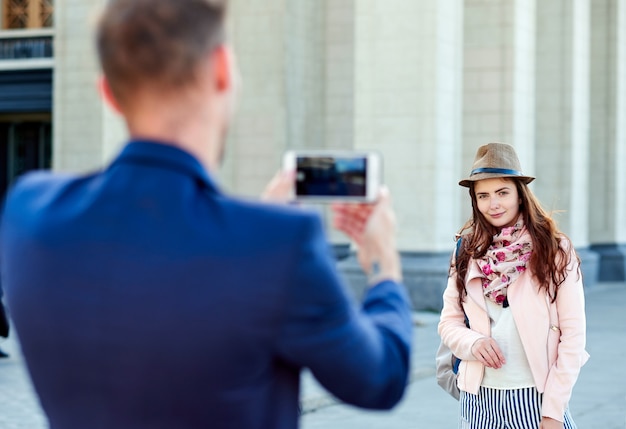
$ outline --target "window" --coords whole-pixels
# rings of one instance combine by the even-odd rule
[[[49,114],[33,114],[5,118],[0,114],[0,201],[2,200],[7,189],[14,180],[25,172],[36,169],[50,169],[52,154],[52,135],[51,118]]]
[[[45,28],[53,26],[53,22],[54,0],[2,0],[2,29],[24,29]]]

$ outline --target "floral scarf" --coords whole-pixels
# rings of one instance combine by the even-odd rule
[[[532,251],[532,242],[520,216],[514,226],[503,228],[494,238],[484,257],[476,261],[483,275],[482,282],[484,295],[498,305],[502,305],[506,299],[508,286],[514,282],[526,269],[526,265],[530,258]]]

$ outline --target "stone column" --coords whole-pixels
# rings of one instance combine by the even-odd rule
[[[623,166],[626,156],[626,102],[624,94],[626,86],[626,50],[624,46],[626,42],[626,3],[622,0],[599,0],[593,2],[592,14],[591,111],[591,154],[590,189],[589,196],[591,209],[589,216],[591,248],[600,255],[599,281],[622,281],[626,279],[626,224],[623,219],[626,208],[626,171]]]
[[[477,147],[491,141],[503,141],[514,145],[524,169],[529,175],[534,169],[534,99],[535,81],[534,69],[535,43],[535,0],[507,0],[499,2],[486,2],[478,0],[466,0],[464,39],[464,139],[465,143],[463,173],[468,175]]]
[[[536,193],[548,211],[553,212],[561,230],[570,236],[581,257],[587,285],[593,284],[597,276],[597,255],[587,250],[589,239],[590,122],[590,28],[591,14],[589,0],[575,0],[571,2],[545,2],[538,13],[537,94],[537,133],[536,166],[539,176],[535,185]]]
[[[285,60],[286,107],[287,115],[287,147],[296,149],[313,148],[322,148],[325,144],[325,96],[327,65],[325,24],[330,15],[326,10],[327,2],[303,2],[299,0],[288,0],[286,5]],[[334,13],[340,5],[335,5]]]
[[[230,12],[231,34],[243,79],[237,114],[229,136],[226,163],[221,174],[226,185],[239,194],[257,196],[280,166],[282,153],[290,148],[324,147],[325,32],[324,21],[326,14],[325,2],[303,2],[296,0],[271,0],[260,2],[232,1]]]
[[[385,179],[392,192],[399,223],[399,245],[402,250],[414,252],[450,251],[454,247],[452,238],[460,220],[455,199],[460,141],[461,50],[462,2],[457,0],[438,1],[418,0],[359,0],[356,4],[355,119],[355,148],[381,151],[384,157]]]
[[[230,33],[242,79],[235,120],[231,127],[226,148],[225,164],[220,174],[225,186],[230,188],[236,193],[258,195],[262,189],[262,183],[268,181],[273,171],[279,167],[279,153],[286,148],[286,131],[285,60],[285,53],[283,37],[285,30],[284,10],[287,0],[272,0],[263,2],[234,1],[230,3]]]
[[[477,148],[486,143],[499,141],[511,144],[515,147],[525,174],[533,175],[535,168],[535,70],[536,0],[505,0],[497,2],[487,2],[479,0],[467,0],[465,13],[464,46],[465,62],[464,66],[463,133],[463,152],[462,165],[458,175],[465,177],[470,171]],[[467,217],[471,214],[471,208],[467,194],[462,194],[462,207]]]
[[[463,5],[461,0],[445,0],[434,2],[427,0],[355,0],[353,119],[354,149],[379,151],[384,157],[384,178],[392,193],[398,220],[398,243],[403,255],[404,278],[417,309],[438,309],[441,305],[441,295],[447,275],[449,257],[454,247],[453,237],[461,222],[458,207],[457,171],[461,144],[462,18]],[[352,260],[342,266],[354,285],[359,284],[357,263]]]
[[[590,119],[589,108],[590,86],[590,5],[589,0],[573,0],[573,22],[570,37],[572,37],[571,66],[572,79],[571,86],[572,97],[571,106],[571,145],[569,173],[570,182],[569,187],[568,219],[564,223],[575,246],[580,247],[588,246],[589,242],[588,220],[589,210],[589,166],[588,162],[590,149],[589,129]]]
[[[325,87],[324,138],[326,147],[334,149],[352,149],[355,145],[355,78],[357,71],[355,65],[355,27],[356,23],[355,6],[360,0],[327,0],[318,3],[326,5],[325,28],[326,39],[325,44],[326,51],[325,64]]]
[[[616,155],[614,159],[615,167],[617,174],[615,182],[616,212],[615,220],[616,236],[616,240],[621,246],[625,255],[626,253],[626,170],[624,166],[626,162],[626,0],[617,0],[617,22],[616,26],[617,30],[616,88],[616,136],[615,140],[616,150]]]
[[[537,194],[548,210],[564,211],[557,219],[562,230],[570,236],[577,247],[588,245],[588,184],[589,166],[587,162],[589,151],[589,70],[590,66],[589,47],[589,25],[590,17],[588,0],[578,0],[571,2],[548,2],[542,5],[538,18],[537,113],[537,170],[541,173],[536,185]]]

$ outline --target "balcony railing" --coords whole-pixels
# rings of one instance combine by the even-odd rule
[[[0,70],[23,69],[31,69],[52,68],[54,64],[54,29],[26,29],[24,30],[10,30],[0,31]]]
[[[37,58],[53,58],[53,40],[51,36],[46,37],[26,38],[0,38],[0,60],[30,59]]]

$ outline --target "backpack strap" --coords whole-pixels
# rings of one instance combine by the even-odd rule
[[[462,242],[462,236],[459,236],[459,237],[456,242],[455,259],[455,266],[458,259],[458,257],[460,253]],[[469,320],[467,316],[464,311],[465,321],[465,323],[466,327],[470,328]],[[460,361],[460,360],[454,363],[457,368]]]
[[[457,239],[456,243],[455,258],[455,265],[459,255],[461,249],[462,241],[462,236],[461,236]]]

